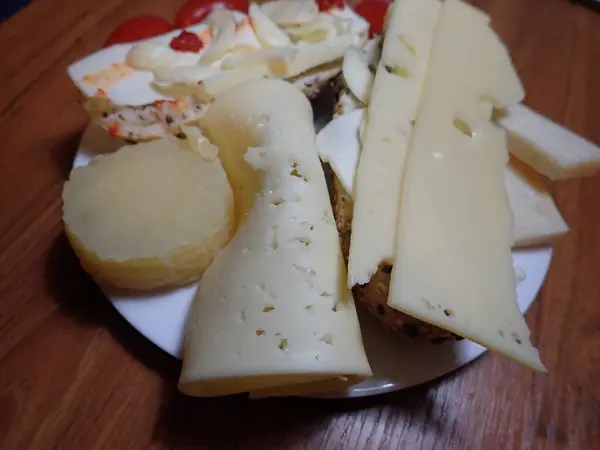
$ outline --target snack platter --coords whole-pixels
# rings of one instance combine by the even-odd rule
[[[93,276],[116,309],[141,333],[166,352],[184,361],[178,388],[187,395],[207,397],[249,392],[251,398],[282,396],[353,397],[379,394],[420,384],[456,370],[491,349],[542,373],[545,369],[522,315],[536,298],[550,265],[552,243],[569,230],[548,192],[546,181],[589,175],[600,167],[600,149],[521,104],[525,94],[505,48],[493,31],[486,14],[459,0],[397,0],[390,4],[382,31],[340,1],[277,0],[250,6],[243,12],[214,7],[201,22],[136,42],[116,42],[70,66],[68,73],[82,93],[91,121],[83,137],[63,194],[65,230],[84,268]],[[315,121],[327,123],[317,134]],[[323,108],[322,97],[335,99]]]

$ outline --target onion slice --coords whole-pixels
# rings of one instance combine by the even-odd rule
[[[292,43],[288,35],[273,21],[262,11],[261,7],[254,3],[250,4],[248,14],[255,33],[258,39],[264,46],[272,48],[275,47],[284,47],[291,46]]]
[[[300,50],[295,47],[288,47],[286,48],[274,48],[263,50],[258,50],[228,55],[223,61],[221,67],[225,70],[240,69],[258,65],[268,64],[272,73],[278,75],[285,76],[285,65],[287,60],[297,54]]]
[[[285,77],[291,77],[296,76],[310,69],[341,59],[350,47],[357,45],[357,40],[355,36],[351,35],[344,35],[336,38],[304,46],[299,48],[297,54],[291,58],[287,65]]]
[[[374,78],[367,64],[361,57],[361,55],[355,47],[351,48],[345,53],[342,66],[342,72],[347,85],[351,92],[364,104],[368,104]]]
[[[293,27],[286,29],[287,33],[296,41],[302,41],[312,43],[318,42],[338,36],[338,27],[336,27],[336,21],[341,20],[335,18],[329,14],[319,13],[314,20],[309,23],[297,27]]]
[[[235,86],[271,75],[268,65],[263,63],[242,69],[229,70],[221,72],[216,75],[205,80],[197,84],[193,92],[194,97],[200,101],[211,101],[219,94],[226,91]]]
[[[156,81],[167,83],[196,83],[215,75],[219,72],[219,69],[215,67],[205,67],[196,65],[194,66],[184,66],[158,69],[154,71],[154,76]]]
[[[277,0],[263,4],[261,7],[264,13],[273,21],[277,24],[284,27],[302,25],[306,24],[314,20],[319,13],[319,9],[315,0]]]
[[[153,70],[172,67],[184,63],[187,59],[184,54],[173,50],[165,44],[160,44],[156,42],[148,41],[139,43],[133,46],[128,52],[125,59],[127,64],[139,70]]]
[[[232,11],[224,9],[214,9],[206,20],[211,31],[212,37],[211,44],[201,56],[199,64],[204,65],[209,65],[220,59],[226,52],[230,50],[234,43],[237,26],[235,16]]]

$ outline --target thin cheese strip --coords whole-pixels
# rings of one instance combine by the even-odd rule
[[[510,153],[533,167],[539,172],[553,180],[593,175],[600,170],[600,147],[520,103],[504,110],[495,111],[495,119],[508,133],[508,149]],[[367,105],[373,81],[366,63],[356,58],[352,52],[349,57],[345,58],[342,70],[349,89],[355,96],[350,95],[346,90],[342,90],[338,101],[343,114]]]
[[[544,175],[553,180],[570,178],[595,174],[600,170],[600,148],[591,142],[546,118],[523,105],[514,105],[498,118],[498,122],[508,133],[508,143],[510,152],[515,156],[531,166]]]
[[[190,316],[185,337],[183,367],[178,387],[186,394],[197,396],[215,396],[315,382],[345,376],[363,378],[372,375],[364,350],[352,294],[346,287],[345,270],[326,183],[317,153],[311,107],[304,95],[289,83],[273,80],[260,80],[236,87],[216,99],[201,124],[210,137],[221,149],[220,154],[236,195],[240,225],[234,237],[203,275]]]
[[[364,138],[364,144],[358,165],[352,238],[349,258],[348,277],[349,286],[367,283],[382,261],[391,261],[393,257],[400,189],[407,147],[410,138],[428,62],[434,32],[441,3],[437,0],[397,0],[391,6],[391,10],[388,14],[389,24],[371,95]]]
[[[569,229],[539,174],[516,158],[512,157],[505,175],[505,185],[507,190],[510,206],[514,217],[514,239],[513,248],[541,245],[552,243],[555,239],[565,234]],[[350,193],[354,191],[355,174],[360,151],[359,130],[365,110],[358,110],[348,114],[344,115],[330,122],[317,136],[317,147],[322,160],[329,163],[333,171],[346,192]]]
[[[510,248],[513,241],[513,223],[504,181],[508,155],[504,130],[491,124],[492,101],[496,107],[505,107],[521,101],[524,92],[505,48],[489,27],[488,17],[473,7],[458,0],[446,0],[443,6],[407,165],[394,264],[388,301],[391,307],[475,341],[540,371],[546,370],[529,338],[530,333],[516,300],[516,283]]]

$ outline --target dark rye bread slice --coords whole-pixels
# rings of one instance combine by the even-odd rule
[[[464,339],[451,332],[425,322],[393,309],[387,305],[387,299],[392,267],[388,264],[381,264],[378,270],[367,284],[353,287],[353,292],[355,299],[377,317],[384,327],[400,334],[415,342],[424,342],[432,344],[438,344],[449,341]],[[326,167],[325,171],[329,186],[333,209],[344,258],[347,265],[350,245],[353,204],[352,199],[335,176],[330,167]]]

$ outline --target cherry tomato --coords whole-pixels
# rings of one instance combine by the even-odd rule
[[[324,12],[326,12],[330,10],[335,8],[340,9],[344,9],[345,5],[345,4],[344,0],[317,0],[318,8],[319,6],[319,11]]]
[[[169,22],[163,18],[156,15],[141,15],[127,20],[119,25],[109,36],[106,41],[104,46],[106,47],[114,44],[132,42],[148,38],[171,31],[173,28]]]
[[[177,13],[175,20],[175,28],[184,28],[204,21],[209,14],[215,9],[223,8],[247,13],[249,2],[246,0],[226,0],[222,1],[210,0],[188,0],[180,9]]]
[[[364,0],[354,7],[354,11],[370,23],[370,32],[371,36],[382,33],[384,20],[390,2],[387,0]]]

